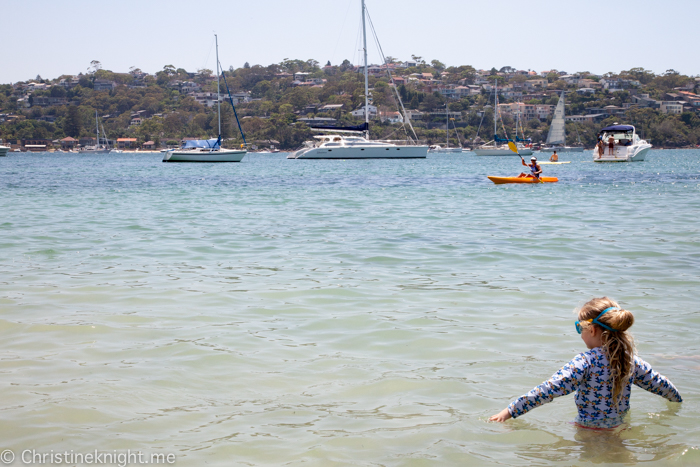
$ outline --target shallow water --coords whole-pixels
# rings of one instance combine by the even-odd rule
[[[481,158],[471,155],[430,155],[427,160],[287,161],[284,155],[248,155],[241,164],[162,164],[159,155],[12,154],[0,160],[0,359],[1,385],[0,449],[48,451],[174,453],[178,465],[578,465],[592,463],[670,465],[700,465],[698,305],[700,301],[700,150],[652,151],[644,163],[593,164],[589,154],[561,154],[572,164],[543,167],[559,184],[494,186],[485,175],[515,175],[523,169],[516,157]],[[614,432],[583,431],[570,424],[577,412],[571,395],[501,425],[485,420],[550,375],[585,347],[574,329],[572,310],[592,296],[610,295],[636,314],[635,334],[640,355],[675,383],[685,400],[677,405],[635,388],[628,427]]]

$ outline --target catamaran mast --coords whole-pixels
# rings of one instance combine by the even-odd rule
[[[218,136],[221,141],[221,123],[220,102],[220,98],[219,93],[220,95],[219,79],[220,81],[219,74],[219,69],[218,46],[218,37],[215,33],[216,48],[217,74],[217,99],[218,121]]]
[[[365,96],[365,107],[364,114],[365,118],[366,128],[365,132],[367,137],[369,137],[368,125],[369,121],[369,107],[368,109],[369,100],[368,93],[369,95],[368,86],[368,66],[366,34],[366,21],[365,2],[366,1],[362,0],[362,16],[363,38],[364,62],[364,74]]]

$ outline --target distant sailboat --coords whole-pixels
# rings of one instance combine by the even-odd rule
[[[547,138],[546,145],[539,150],[542,152],[583,152],[584,147],[574,147],[566,146],[565,115],[565,104],[564,91],[562,91],[557,105],[555,109],[554,114]]]
[[[451,148],[449,146],[449,124],[450,120],[449,115],[449,104],[447,101],[446,106],[446,145],[443,149],[440,145],[432,145],[428,151],[430,153],[462,153],[463,149],[461,145],[461,141],[459,138],[459,134],[453,122],[453,124],[460,146]]]
[[[478,156],[514,156],[517,154],[510,150],[507,144],[511,141],[507,138],[500,138],[498,135],[497,124],[500,112],[499,111],[498,93],[497,80],[494,87],[494,140],[488,143],[482,145],[474,149],[473,152]],[[517,138],[517,127],[516,130],[516,139],[513,141],[518,149],[518,155],[532,155],[533,151]]]
[[[96,146],[87,146],[79,149],[78,153],[87,154],[106,154],[110,153],[111,149],[109,147],[105,137],[105,144],[100,144],[99,123],[97,110],[95,111],[96,127]]]

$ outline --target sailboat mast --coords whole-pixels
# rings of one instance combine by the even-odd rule
[[[99,132],[98,117],[97,110],[95,110],[96,122],[96,144],[95,148],[96,150],[99,146]]]
[[[219,82],[220,78],[219,69],[218,46],[218,37],[215,33],[216,49],[216,55],[217,87],[217,99],[218,121],[218,135],[221,139],[221,125],[220,102],[220,91]]]
[[[363,38],[364,62],[364,74],[365,96],[365,108],[364,112],[365,118],[365,123],[368,124],[369,122],[369,111],[368,104],[369,100],[368,95],[368,58],[366,36],[366,21],[365,2],[366,1],[362,0],[362,16]]]
[[[446,101],[446,148],[449,148],[449,103]]]
[[[494,93],[495,93],[494,100],[494,147],[497,147],[497,142],[496,144],[495,138],[497,134],[497,121],[498,103],[497,82],[497,80],[495,80],[495,84]]]

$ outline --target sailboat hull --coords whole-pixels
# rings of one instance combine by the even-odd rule
[[[477,148],[472,151],[478,156],[517,156],[518,154],[514,153],[509,148],[506,147],[502,148]],[[518,149],[518,151],[521,156],[528,156],[533,154],[532,149],[526,148]]]
[[[386,147],[382,146],[376,147],[340,147],[330,148],[324,147],[303,149],[295,153],[291,154],[287,158],[300,159],[384,159],[427,158],[428,146],[392,146]]]
[[[581,147],[566,147],[562,146],[560,147],[554,147],[542,148],[541,147],[540,152],[548,153],[552,153],[555,151],[559,153],[566,152],[583,152],[585,148]]]
[[[241,162],[241,161],[247,153],[247,151],[222,150],[210,151],[189,151],[177,150],[164,153],[163,162]]]

